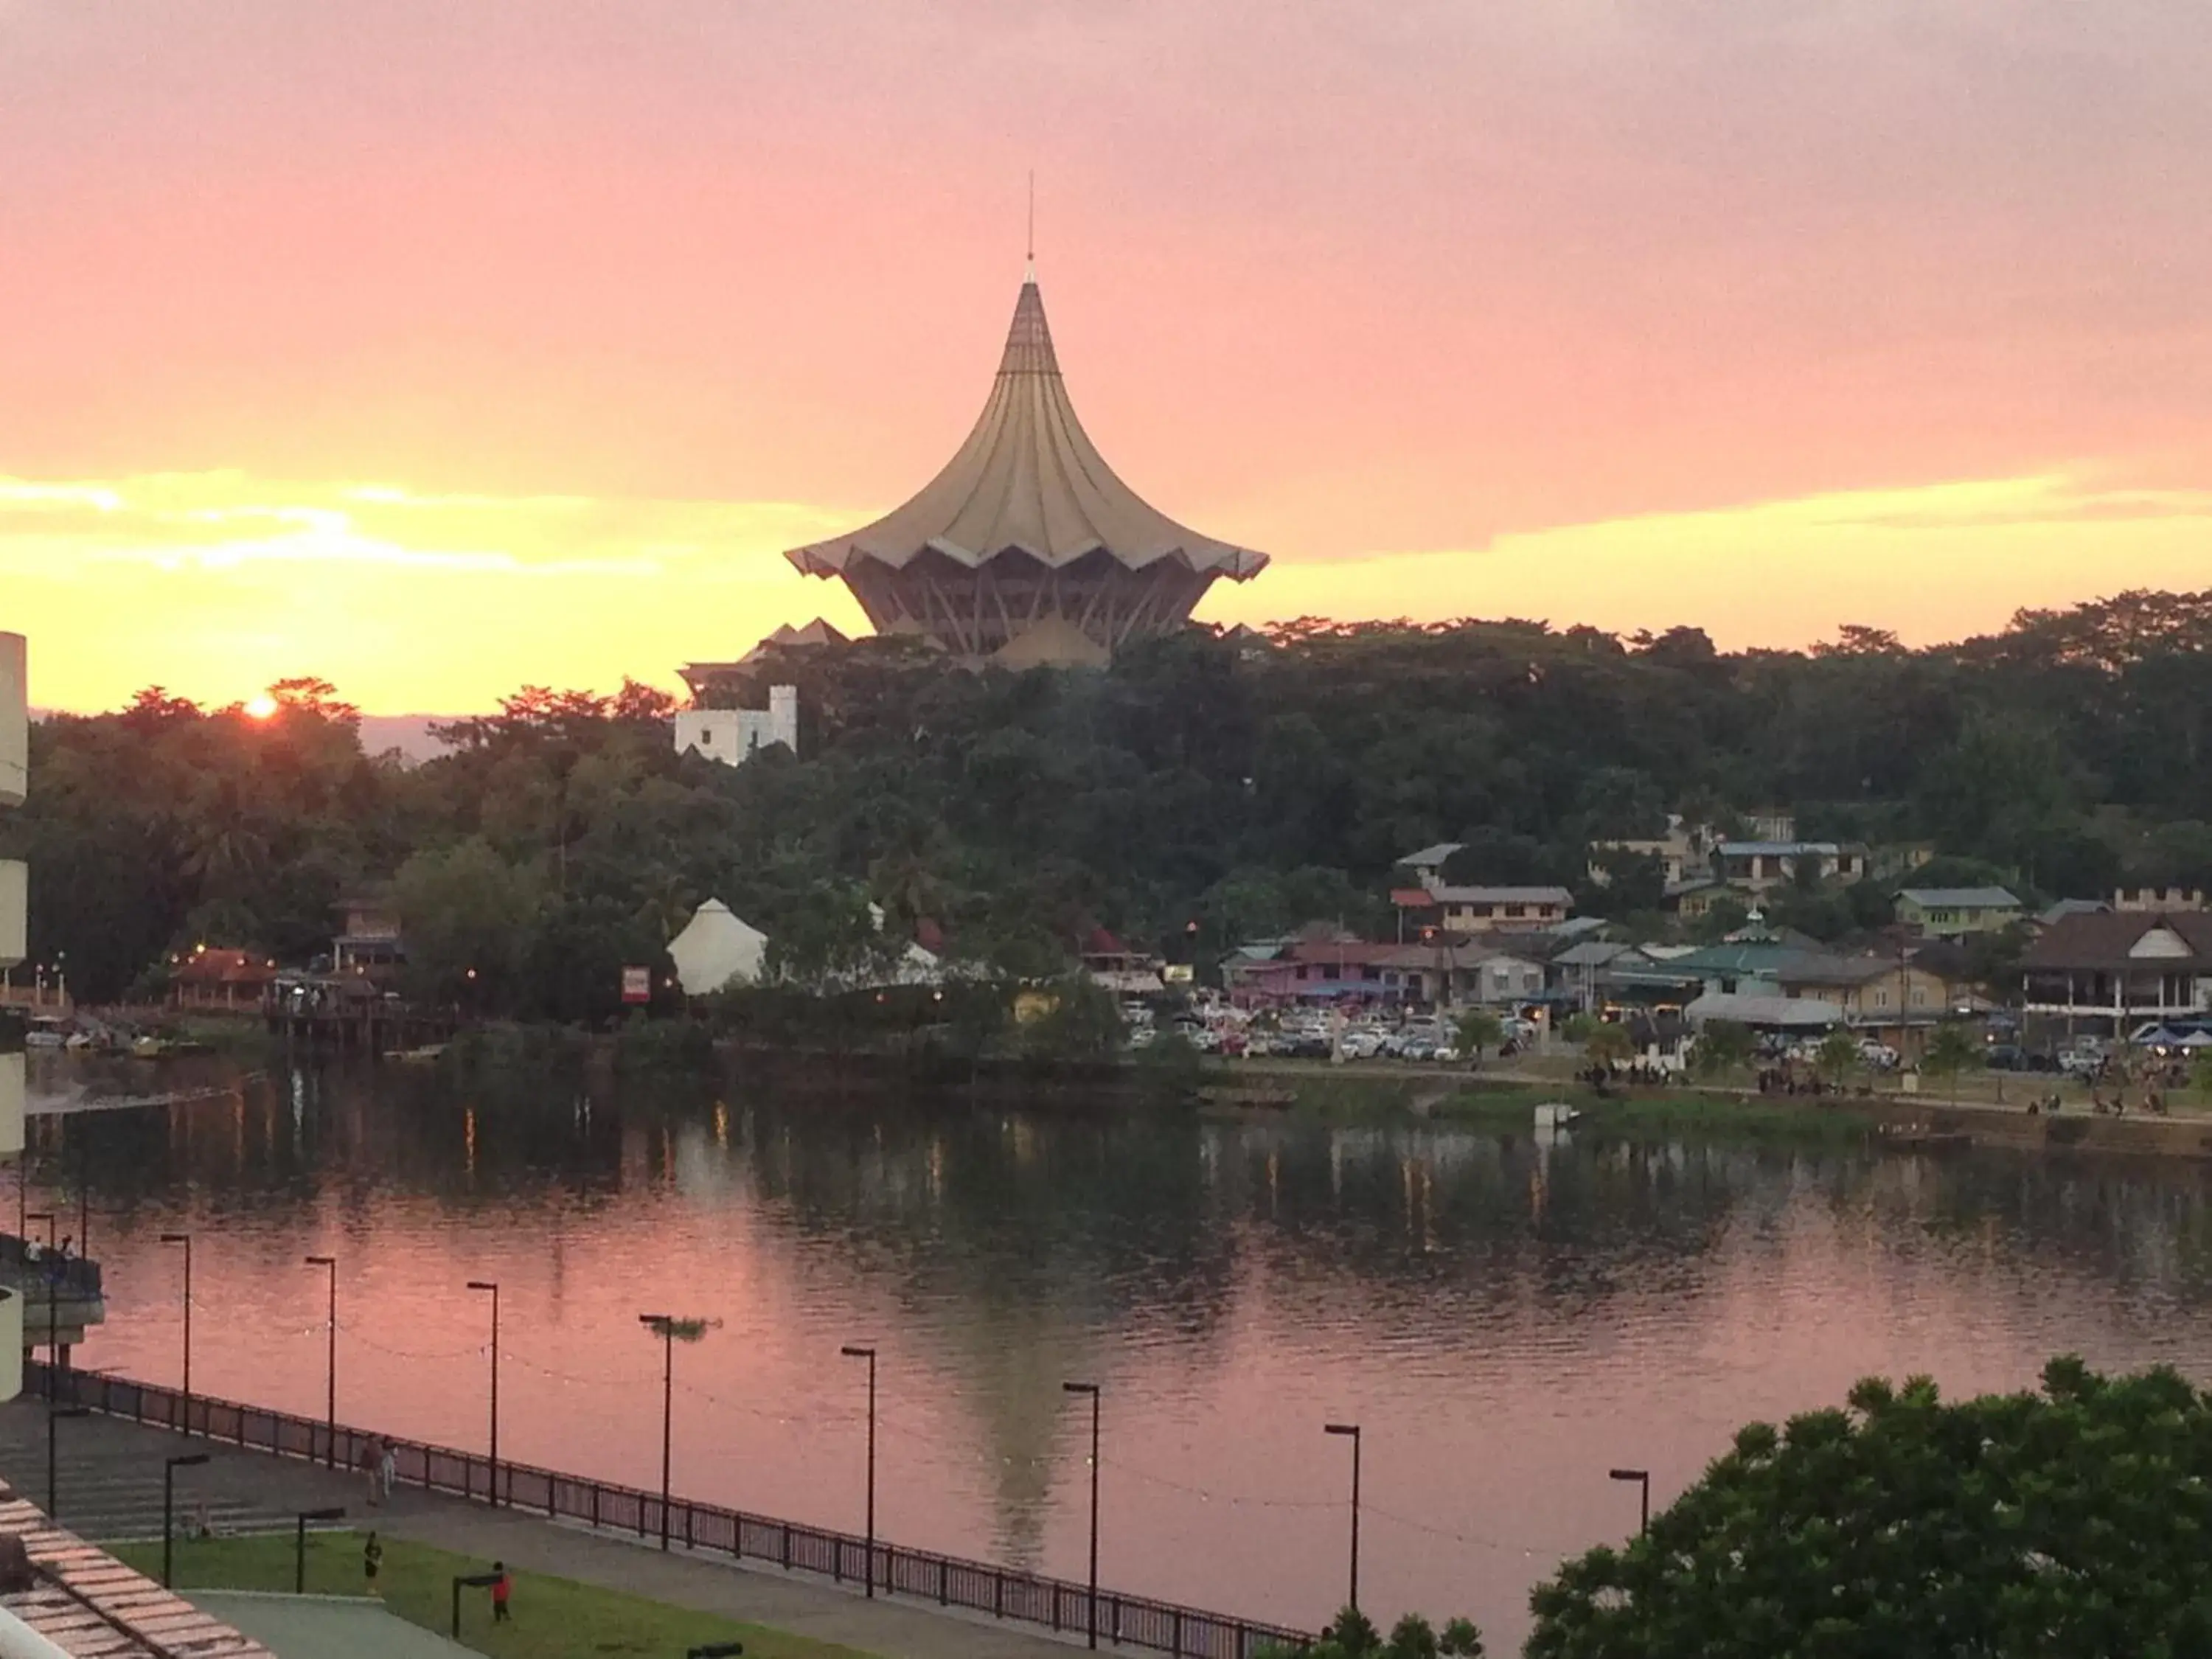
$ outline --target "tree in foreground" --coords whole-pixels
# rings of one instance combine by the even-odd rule
[[[1755,1037],[1750,1028],[1738,1022],[1715,1020],[1707,1022],[1699,1031],[1692,1051],[1692,1064],[1700,1075],[1709,1079],[1719,1078],[1747,1068],[1757,1057]]]
[[[1931,1036],[1920,1061],[1920,1069],[1933,1079],[1949,1080],[1952,1101],[1955,1105],[1958,1096],[1958,1080],[1961,1073],[1984,1062],[1983,1048],[1972,1032],[1962,1022],[1949,1020],[1942,1024]]]
[[[1456,1042],[1461,1052],[1479,1065],[1486,1050],[1498,1047],[1503,1043],[1505,1035],[1503,1021],[1491,1010],[1476,1008],[1462,1014],[1455,1024]]]
[[[1846,1409],[1808,1413],[1782,1428],[1751,1424],[1700,1480],[1624,1550],[1601,1547],[1570,1563],[1531,1596],[1536,1622],[1525,1650],[1529,1659],[2172,1659],[2212,1652],[2212,1577],[2203,1566],[2212,1532],[2212,1400],[2169,1369],[2108,1380],[2069,1357],[2045,1367],[2042,1391],[1945,1402],[1930,1380],[1860,1382]]]
[[[1315,1644],[1294,1650],[1261,1650],[1256,1659],[1482,1659],[1486,1651],[1477,1627],[1465,1618],[1454,1619],[1439,1633],[1424,1617],[1408,1613],[1400,1620],[1386,1638],[1357,1607],[1346,1607]]]

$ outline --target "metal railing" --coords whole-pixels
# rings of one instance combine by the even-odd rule
[[[61,1401],[97,1412],[267,1453],[356,1470],[365,1450],[378,1439],[394,1452],[398,1482],[430,1491],[647,1538],[659,1535],[663,1519],[659,1493],[484,1456],[339,1425],[335,1437],[325,1422],[102,1373],[65,1367],[55,1373]],[[874,1543],[872,1581],[878,1591],[1078,1635],[1089,1631],[1091,1611],[1087,1586],[878,1540]],[[665,1507],[669,1537],[684,1547],[858,1584],[870,1578],[869,1546],[861,1537],[673,1497]],[[1152,1650],[1182,1659],[1249,1659],[1273,1646],[1299,1647],[1314,1639],[1307,1632],[1100,1589],[1096,1620],[1100,1642]],[[45,1389],[49,1366],[26,1358],[24,1392]]]

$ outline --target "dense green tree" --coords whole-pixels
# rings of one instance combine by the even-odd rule
[[[1954,1103],[1960,1074],[1984,1063],[1983,1046],[1973,1031],[1960,1021],[1946,1019],[1931,1035],[1919,1061],[1919,1070],[1934,1079],[1948,1084]]]
[[[800,688],[800,755],[775,748],[738,769],[672,752],[665,695],[632,684],[611,696],[526,687],[493,713],[441,727],[449,752],[416,768],[362,752],[357,714],[324,682],[283,683],[270,719],[199,707],[152,687],[116,714],[47,719],[33,731],[30,801],[0,823],[0,853],[33,860],[32,957],[69,959],[73,985],[97,1000],[201,941],[304,961],[324,949],[347,894],[388,884],[410,860],[477,840],[538,890],[542,911],[520,950],[535,965],[630,957],[714,896],[802,955],[856,891],[878,903],[899,940],[922,928],[1001,977],[1054,979],[1096,927],[1206,969],[1234,945],[1322,921],[1373,935],[1396,925],[1387,898],[1396,861],[1417,846],[1459,841],[1452,879],[1569,884],[1586,907],[1650,932],[1662,893],[1650,860],[1613,860],[1609,886],[1589,880],[1591,842],[1657,831],[1668,811],[1726,823],[1759,807],[1793,809],[1805,834],[1922,842],[2031,897],[2099,893],[2124,882],[2212,886],[2212,787],[2204,762],[2212,686],[2212,594],[2124,594],[2067,612],[2025,612],[1998,635],[1919,650],[1861,629],[1815,652],[1720,653],[1694,630],[1626,636],[1516,621],[1340,625],[1307,620],[1231,641],[1200,629],[1128,650],[1107,671],[969,672],[903,639],[766,654],[753,684],[729,693],[756,707],[770,683]],[[1886,886],[1804,884],[1771,896],[1771,921],[1842,939],[1887,921]],[[599,1006],[584,969],[547,1004]],[[1727,904],[1692,932],[1717,937],[1744,920]],[[502,1012],[527,1012],[535,993],[513,984],[498,994]]]
[[[1725,1077],[1747,1068],[1757,1055],[1754,1035],[1747,1026],[1734,1021],[1709,1020],[1700,1030],[1692,1053],[1692,1063],[1699,1075],[1710,1079]]]
[[[2170,1370],[2106,1380],[2069,1358],[2046,1366],[2042,1392],[1944,1401],[1930,1381],[1859,1383],[1847,1409],[1808,1413],[1778,1429],[1755,1423],[1639,1539],[1575,1559],[1533,1594],[1529,1659],[1999,1659],[2178,1658],[2212,1651],[2212,1582],[2203,1571],[2204,1540],[2212,1531],[2212,1401]]]

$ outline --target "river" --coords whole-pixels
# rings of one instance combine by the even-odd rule
[[[1435,1127],[1372,1128],[769,1095],[701,1084],[514,1084],[489,1096],[410,1070],[331,1068],[164,1079],[210,1098],[35,1121],[28,1201],[75,1231],[88,1166],[92,1254],[105,1264],[111,1314],[79,1362],[173,1384],[180,1370],[181,1261],[161,1232],[194,1237],[196,1390],[319,1416],[325,1401],[325,1276],[304,1255],[339,1257],[338,1410],[344,1420],[471,1449],[485,1441],[488,1308],[467,1279],[502,1285],[501,1453],[640,1486],[659,1480],[660,1349],[637,1316],[659,1312],[714,1322],[674,1352],[675,1484],[682,1493],[857,1532],[862,1522],[866,1373],[842,1344],[880,1349],[879,1532],[892,1540],[1081,1578],[1087,1541],[1089,1406],[1064,1381],[1103,1389],[1102,1579],[1113,1588],[1312,1626],[1346,1592],[1350,1449],[1324,1423],[1364,1429],[1361,1591],[1370,1614],[1468,1613],[1507,1651],[1525,1632],[1527,1590],[1564,1556],[1633,1530],[1637,1497],[1607,1470],[1647,1467],[1661,1504],[1695,1478],[1742,1422],[1835,1403],[1861,1375],[1930,1373],[1950,1392],[2029,1386],[2050,1354],[2212,1370],[2212,1185],[2197,1167],[1975,1153],[1936,1158],[1711,1141],[1643,1144]],[[65,1074],[54,1059],[40,1087],[129,1091],[128,1079]]]

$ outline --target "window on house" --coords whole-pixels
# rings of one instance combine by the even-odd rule
[[[1527,915],[1527,906],[1520,904],[1509,904],[1504,907],[1504,915],[1509,918],[1522,918]]]
[[[1469,907],[1468,914],[1475,917],[1483,918],[1490,918],[1494,913],[1494,906],[1486,903],[1480,903]]]
[[[1296,980],[1303,981],[1308,978],[1308,967],[1304,964],[1298,964],[1295,969],[1294,976]]]

